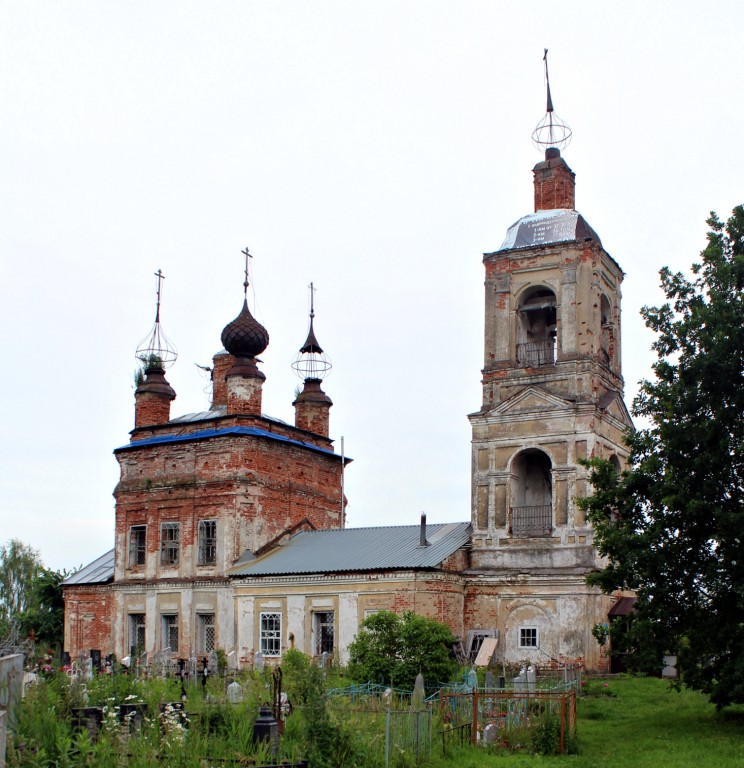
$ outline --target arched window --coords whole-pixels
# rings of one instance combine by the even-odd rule
[[[611,305],[607,297],[603,294],[601,297],[601,306],[600,304],[601,318],[600,353],[601,361],[606,365],[610,366],[612,359],[612,355],[614,344],[614,327],[612,321],[612,310]]]
[[[556,355],[556,298],[553,291],[544,287],[537,287],[525,292],[519,302],[517,313],[516,344],[517,362],[522,365],[533,367],[555,364]]]
[[[548,536],[552,530],[552,496],[551,461],[545,453],[536,449],[529,449],[517,454],[512,463],[511,486],[510,527],[513,536]]]

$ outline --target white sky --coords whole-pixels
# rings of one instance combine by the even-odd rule
[[[0,472],[0,544],[14,536],[39,549],[48,567],[69,568],[92,560],[113,545],[113,498],[119,468],[111,450],[127,442],[133,423],[134,350],[153,324],[155,269],[164,270],[163,327],[180,352],[167,377],[177,392],[172,416],[207,408],[206,382],[193,363],[209,364],[224,325],[238,314],[242,301],[242,247],[251,248],[256,315],[271,334],[265,360],[264,412],[293,423],[291,360],[307,334],[308,282],[316,283],[316,334],[335,364],[324,388],[334,401],[330,430],[355,460],[347,472],[349,525],[416,523],[421,510],[434,522],[470,519],[470,427],[465,415],[479,409],[482,357],[483,253],[498,249],[510,224],[532,210],[532,166],[542,158],[530,143],[530,133],[544,113],[543,48],[548,46],[554,107],[575,133],[564,157],[577,175],[577,207],[627,274],[623,289],[623,355],[628,403],[653,359],[638,308],[659,301],[658,268],[686,269],[704,246],[708,211],[726,218],[743,199],[742,100],[744,2],[511,2],[368,0],[242,2],[7,0],[0,5],[0,324],[5,367]]]

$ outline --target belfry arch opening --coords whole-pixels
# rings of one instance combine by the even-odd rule
[[[528,449],[519,453],[513,460],[511,470],[510,505],[510,530],[514,536],[549,536],[552,530],[552,479],[551,474],[552,464],[550,459],[544,452],[537,449]]]
[[[603,363],[609,366],[612,362],[612,356],[614,345],[614,326],[612,320],[612,307],[607,297],[603,294],[601,297],[600,308],[601,323],[600,344],[600,356]]]
[[[519,364],[533,367],[554,364],[556,359],[557,326],[556,295],[551,289],[540,286],[526,291],[519,300],[517,311],[516,334],[516,357]]]

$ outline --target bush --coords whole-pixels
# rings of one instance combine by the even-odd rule
[[[448,682],[456,672],[456,664],[451,654],[453,636],[448,626],[435,620],[407,612],[400,616],[390,611],[380,611],[364,620],[357,636],[350,646],[349,675],[357,682],[372,682],[412,689],[417,675],[421,673],[429,684]]]

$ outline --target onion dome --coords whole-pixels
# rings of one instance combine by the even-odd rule
[[[267,331],[251,314],[248,308],[247,300],[244,300],[243,308],[238,316],[224,328],[221,337],[221,341],[228,353],[236,357],[244,357],[253,358],[265,350],[269,342],[269,335]]]

